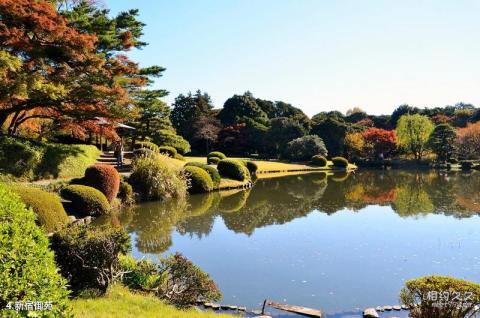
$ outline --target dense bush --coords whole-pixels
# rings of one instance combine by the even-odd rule
[[[348,160],[346,158],[342,157],[336,157],[332,158],[333,165],[334,167],[338,167],[347,168],[349,164]]]
[[[122,277],[122,283],[132,289],[144,291],[155,291],[160,289],[165,280],[162,275],[158,275],[158,265],[150,260],[145,259],[137,260],[131,256],[119,255],[119,262],[120,270],[125,273]]]
[[[174,197],[185,197],[187,190],[187,185],[186,180],[181,173],[171,167],[159,158],[155,159],[151,158],[140,158],[134,162],[131,174],[128,181],[132,185],[134,192],[138,193],[142,200],[151,200],[166,199]]]
[[[51,246],[55,253],[55,258],[62,275],[69,280],[69,284],[76,295],[84,289],[90,288],[99,290],[105,292],[109,284],[115,279],[119,266],[119,253],[126,254],[130,248],[130,236],[121,228],[115,228],[104,226],[88,226],[84,225],[70,227],[55,233],[51,239]]]
[[[122,204],[127,205],[133,204],[135,200],[134,199],[133,189],[131,185],[123,178],[121,178],[120,183],[119,191],[118,194],[118,198],[121,200]]]
[[[88,186],[80,185],[71,185],[66,187],[61,190],[61,196],[65,199],[71,201],[68,206],[76,215],[85,216],[89,215],[94,216],[103,215],[108,213],[111,207],[107,199],[103,193],[96,189]]]
[[[13,187],[13,189],[20,197],[27,207],[31,208],[36,213],[37,217],[36,222],[48,233],[56,231],[64,227],[69,221],[68,217],[58,195],[37,188],[20,186]]]
[[[324,156],[320,155],[314,155],[311,159],[311,164],[314,165],[324,167],[326,166],[328,162],[326,158]]]
[[[475,317],[475,306],[480,305],[480,285],[478,284],[455,278],[442,276],[427,276],[407,281],[400,294],[400,298],[402,303],[411,307],[410,317],[415,318],[456,318]],[[446,294],[450,295],[448,302],[443,296]],[[441,306],[437,306],[436,303],[441,303]],[[460,296],[455,298],[455,295]]]
[[[284,157],[290,160],[303,161],[309,160],[315,155],[319,154],[325,156],[327,155],[327,150],[323,141],[321,138],[315,135],[306,135],[308,136],[301,137],[288,142],[286,147],[284,151]]]
[[[217,189],[219,185],[221,180],[221,177],[217,169],[214,167],[198,162],[189,162],[185,164],[185,167],[190,166],[194,166],[199,167],[206,171],[210,176],[213,182],[213,187]]]
[[[219,163],[221,159],[217,157],[210,157],[208,158],[207,159],[207,163],[209,164],[213,164],[215,165]]]
[[[94,163],[100,154],[100,152],[95,146],[87,145],[67,145],[51,143],[43,143],[9,137],[0,137],[0,173],[9,174],[17,178],[33,179],[50,178],[69,178],[83,176],[85,169]]]
[[[119,190],[120,182],[120,176],[118,172],[114,167],[110,165],[101,164],[97,164],[90,167],[85,171],[84,181],[84,185],[89,186],[95,188],[103,193],[106,197],[110,203],[116,198]]]
[[[28,316],[26,312],[19,313],[4,309],[8,302],[40,300],[53,302],[53,309],[52,316],[63,317],[68,312],[67,301],[68,292],[66,288],[66,282],[57,272],[54,260],[54,256],[48,246],[48,239],[36,225],[34,212],[26,208],[19,198],[4,185],[0,184],[0,280],[1,284],[0,293],[0,304],[2,308],[2,312],[5,317],[23,317]]]
[[[165,276],[165,281],[158,293],[157,296],[181,308],[188,307],[196,304],[197,300],[208,301],[216,301],[220,299],[222,295],[215,283],[208,274],[204,272],[181,254],[176,254],[160,260],[158,272]],[[177,286],[182,286],[180,293]]]
[[[134,150],[141,149],[148,149],[154,152],[159,152],[159,146],[154,143],[146,141],[142,141],[140,142],[136,142],[134,146]]]
[[[187,140],[182,137],[178,135],[173,131],[163,129],[165,130],[158,130],[153,137],[154,142],[158,145],[165,146],[169,146],[175,148],[180,154],[184,154],[190,152],[190,145]]]
[[[159,152],[162,154],[166,155],[174,159],[177,154],[177,150],[173,147],[167,146],[160,146],[159,148]]]
[[[246,166],[250,173],[251,175],[256,174],[256,173],[258,169],[258,165],[253,161],[247,160],[246,162]]]
[[[208,192],[212,190],[214,186],[213,187],[213,182],[210,176],[207,171],[202,168],[194,166],[186,166],[184,169],[186,176],[190,183],[189,191],[192,193],[197,193]]]
[[[177,153],[174,157],[176,159],[182,161],[186,161],[186,159],[181,154]]]
[[[219,162],[217,167],[218,171],[222,177],[230,178],[235,180],[244,181],[250,179],[250,173],[246,167],[241,161],[233,159],[224,159]]]
[[[225,159],[228,157],[225,154],[219,151],[213,151],[208,154],[207,158],[215,157],[221,159]]]

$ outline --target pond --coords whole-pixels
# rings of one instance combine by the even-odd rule
[[[120,220],[132,235],[134,248],[133,255],[138,258],[145,257],[155,259],[156,255],[181,252],[213,277],[224,294],[222,302],[257,308],[265,298],[280,302],[321,309],[327,312],[355,311],[373,306],[398,304],[398,296],[405,280],[431,274],[455,276],[476,282],[480,281],[480,173],[426,171],[393,171],[370,170],[337,174],[313,173],[258,180],[252,189],[228,191],[192,196],[186,201],[145,203],[122,215]]]

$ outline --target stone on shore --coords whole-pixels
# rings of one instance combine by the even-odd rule
[[[363,317],[368,318],[379,318],[379,316],[377,312],[374,308],[366,308],[363,313]]]
[[[390,306],[386,305],[388,306],[383,306],[383,310],[386,311],[391,311],[393,309],[392,306]]]

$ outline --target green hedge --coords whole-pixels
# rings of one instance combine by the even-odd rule
[[[101,152],[94,145],[71,145],[51,143],[42,143],[24,139],[2,136],[0,139],[0,173],[9,174],[17,178],[32,180],[52,178],[67,178],[82,177],[87,167],[95,163]]]
[[[95,216],[107,214],[109,213],[111,207],[107,199],[104,194],[95,188],[83,185],[69,185],[61,190],[61,196],[65,199],[70,201],[69,206],[74,214],[82,216],[89,216],[87,215]]]
[[[328,162],[326,158],[324,156],[320,155],[316,155],[311,158],[311,164],[317,166],[324,167],[326,166]]]
[[[158,145],[165,146],[169,146],[175,148],[180,154],[184,154],[190,152],[191,148],[189,142],[171,130],[167,130],[163,129],[164,130],[158,130],[153,137],[153,141]]]
[[[219,187],[221,179],[221,177],[218,171],[215,167],[210,166],[203,163],[197,162],[189,162],[185,164],[185,167],[190,166],[195,166],[201,168],[207,172],[210,176],[213,182],[213,186],[215,189]]]
[[[217,167],[218,171],[222,177],[229,178],[236,180],[243,181],[250,179],[250,174],[248,170],[244,164],[240,160],[230,159],[223,159],[218,163]]]
[[[214,187],[212,179],[206,170],[202,168],[194,166],[186,166],[184,169],[185,174],[190,181],[190,185],[189,190],[192,193],[197,193],[208,192],[212,191]]]
[[[142,141],[140,142],[136,142],[134,146],[134,148],[135,150],[140,149],[148,149],[154,152],[159,152],[159,146],[154,143],[146,141]]]
[[[27,207],[31,208],[37,214],[37,223],[48,233],[57,231],[64,227],[68,224],[69,220],[60,199],[56,194],[45,191],[38,188],[19,186],[14,186],[13,188],[14,192],[18,194]]]
[[[246,162],[246,166],[250,173],[251,175],[256,174],[256,173],[258,169],[258,165],[253,161],[247,160]]]
[[[48,239],[35,223],[35,215],[33,211],[26,208],[18,196],[4,185],[0,183],[0,280],[1,284],[0,301],[3,317],[25,317],[29,314],[25,311],[18,313],[12,310],[3,309],[8,302],[22,301],[53,301],[51,317],[66,317],[68,312],[68,293],[65,280],[58,274],[54,259],[54,255],[50,249]]]
[[[221,159],[217,157],[209,157],[208,159],[207,157],[207,162],[208,164],[212,164],[216,165],[223,159]]]
[[[162,154],[164,154],[174,159],[177,154],[177,150],[173,147],[167,146],[160,146],[159,148],[159,152]]]
[[[333,166],[336,167],[347,168],[349,164],[349,163],[347,159],[343,157],[334,157],[333,159],[332,157]]]
[[[227,159],[227,156],[223,153],[219,151],[213,151],[208,154],[207,158],[215,157],[221,159]]]
[[[110,203],[116,198],[119,190],[120,182],[120,175],[117,170],[113,166],[104,164],[97,164],[90,167],[85,171],[85,175],[83,179],[84,185],[92,187],[102,192],[106,197]]]

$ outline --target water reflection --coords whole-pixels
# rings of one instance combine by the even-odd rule
[[[175,228],[181,234],[201,238],[209,235],[212,230],[215,218],[221,217],[227,228],[236,233],[252,234],[256,229],[272,225],[284,224],[298,218],[303,217],[315,210],[328,214],[332,214],[345,209],[357,212],[371,205],[390,206],[400,217],[420,217],[430,213],[450,215],[459,218],[466,218],[480,213],[480,174],[476,173],[467,174],[460,172],[442,172],[434,171],[422,172],[400,171],[360,171],[354,174],[337,174],[315,173],[258,180],[253,189],[218,192],[205,195],[193,195],[186,201],[174,201],[165,203],[155,202],[142,204],[121,216],[120,221],[130,231],[136,233],[136,246],[139,251],[145,253],[160,253],[166,251],[172,244],[171,234]]]

